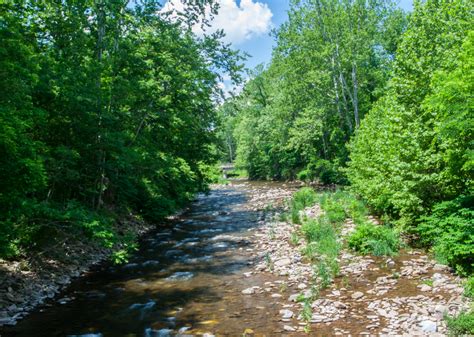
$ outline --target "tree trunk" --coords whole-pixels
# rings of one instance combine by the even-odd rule
[[[352,72],[353,92],[353,99],[352,99],[354,110],[354,116],[355,120],[356,128],[358,128],[360,124],[359,114],[358,105],[358,90],[357,71],[355,62],[353,62],[352,65]]]

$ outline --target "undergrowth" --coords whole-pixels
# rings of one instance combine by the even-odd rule
[[[347,241],[350,248],[363,254],[371,254],[377,256],[391,256],[396,255],[401,245],[401,241],[398,234],[392,229],[388,227],[369,223],[364,223],[357,226],[355,231],[349,236]]]

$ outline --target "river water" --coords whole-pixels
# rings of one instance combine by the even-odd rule
[[[200,195],[192,204],[189,210],[173,222],[146,236],[141,243],[139,251],[123,266],[104,265],[75,282],[55,300],[38,309],[15,326],[4,331],[1,336],[128,336],[147,336],[201,335],[240,336],[247,328],[266,336],[278,335],[282,332],[277,324],[279,305],[269,302],[267,296],[242,296],[241,290],[250,287],[256,283],[255,277],[273,277],[263,276],[244,277],[244,273],[249,272],[256,259],[262,259],[252,247],[251,238],[263,214],[249,205],[248,196],[249,188],[263,194],[271,188],[280,187],[291,188],[279,183],[261,183],[235,182],[229,186],[215,188],[207,195]],[[268,280],[258,279],[262,283]]]

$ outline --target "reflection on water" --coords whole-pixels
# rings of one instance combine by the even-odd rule
[[[213,190],[209,195],[201,195],[193,204],[190,210],[179,219],[143,239],[140,250],[126,265],[120,266],[105,265],[87,277],[74,283],[62,297],[76,298],[66,304],[51,303],[32,314],[16,326],[7,330],[4,336],[150,336],[191,335],[195,334],[240,335],[246,326],[265,327],[268,332],[274,324],[270,311],[274,309],[264,298],[242,296],[240,291],[252,285],[244,275],[248,270],[254,256],[248,238],[257,224],[257,214],[246,207],[245,187],[224,187]],[[258,183],[253,187],[263,189],[276,183]]]

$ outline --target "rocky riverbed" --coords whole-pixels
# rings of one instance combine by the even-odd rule
[[[51,247],[49,251],[22,258],[16,261],[7,261],[0,259],[0,326],[13,326],[37,307],[58,296],[73,280],[85,275],[92,269],[107,259],[112,254],[112,249],[106,249],[97,244],[89,242],[79,242],[72,240],[59,246]],[[143,235],[152,229],[151,225],[131,217],[124,220],[122,225],[139,236]],[[59,299],[60,304],[71,300],[71,298],[65,297]]]
[[[36,298],[39,308],[15,326],[0,328],[2,336],[177,336],[268,336],[341,335],[445,335],[447,330],[442,316],[456,314],[470,305],[462,295],[461,281],[444,266],[438,264],[422,251],[407,249],[394,258],[360,256],[344,248],[339,255],[340,274],[328,288],[320,291],[319,296],[310,296],[314,282],[313,267],[301,253],[303,239],[296,245],[291,235],[299,227],[279,219],[288,199],[300,184],[294,184],[235,181],[229,185],[214,186],[210,194],[199,196],[188,211],[167,226],[144,235],[139,252],[124,266],[100,264],[94,270],[75,280],[64,291],[59,290],[71,281],[71,277],[85,272],[80,261],[62,274],[46,269],[43,277],[50,278],[45,288],[30,275],[17,272],[17,279],[2,287],[2,310],[7,318],[26,311],[13,308],[29,308],[28,299]],[[305,298],[310,298],[311,318],[305,321],[303,315]],[[354,224],[349,221],[344,224],[340,240],[354,229]],[[317,205],[305,211],[308,217],[316,217],[322,212]],[[29,288],[35,295],[28,294]]]
[[[311,319],[305,323],[302,316],[303,306],[302,299],[312,297],[310,289],[315,278],[312,266],[301,253],[304,243],[295,244],[291,239],[293,232],[299,232],[299,226],[285,221],[279,221],[277,213],[266,219],[255,235],[257,249],[260,253],[260,261],[247,276],[264,273],[277,276],[278,280],[255,285],[242,291],[243,295],[250,296],[260,293],[267,293],[271,299],[277,298],[281,309],[279,311],[282,331],[300,333],[305,331],[315,335],[365,335],[444,336],[447,332],[446,324],[444,320],[445,315],[455,315],[470,308],[471,304],[463,295],[462,280],[451,272],[450,268],[439,264],[423,251],[414,249],[406,249],[394,258],[386,258],[358,255],[346,249],[342,250],[338,259],[341,269],[339,275],[328,289],[321,291],[317,299],[311,301]],[[341,242],[356,227],[352,221],[346,221],[341,232]],[[322,212],[317,205],[304,211],[308,217],[317,217]],[[377,222],[375,218],[370,218],[373,222]]]

